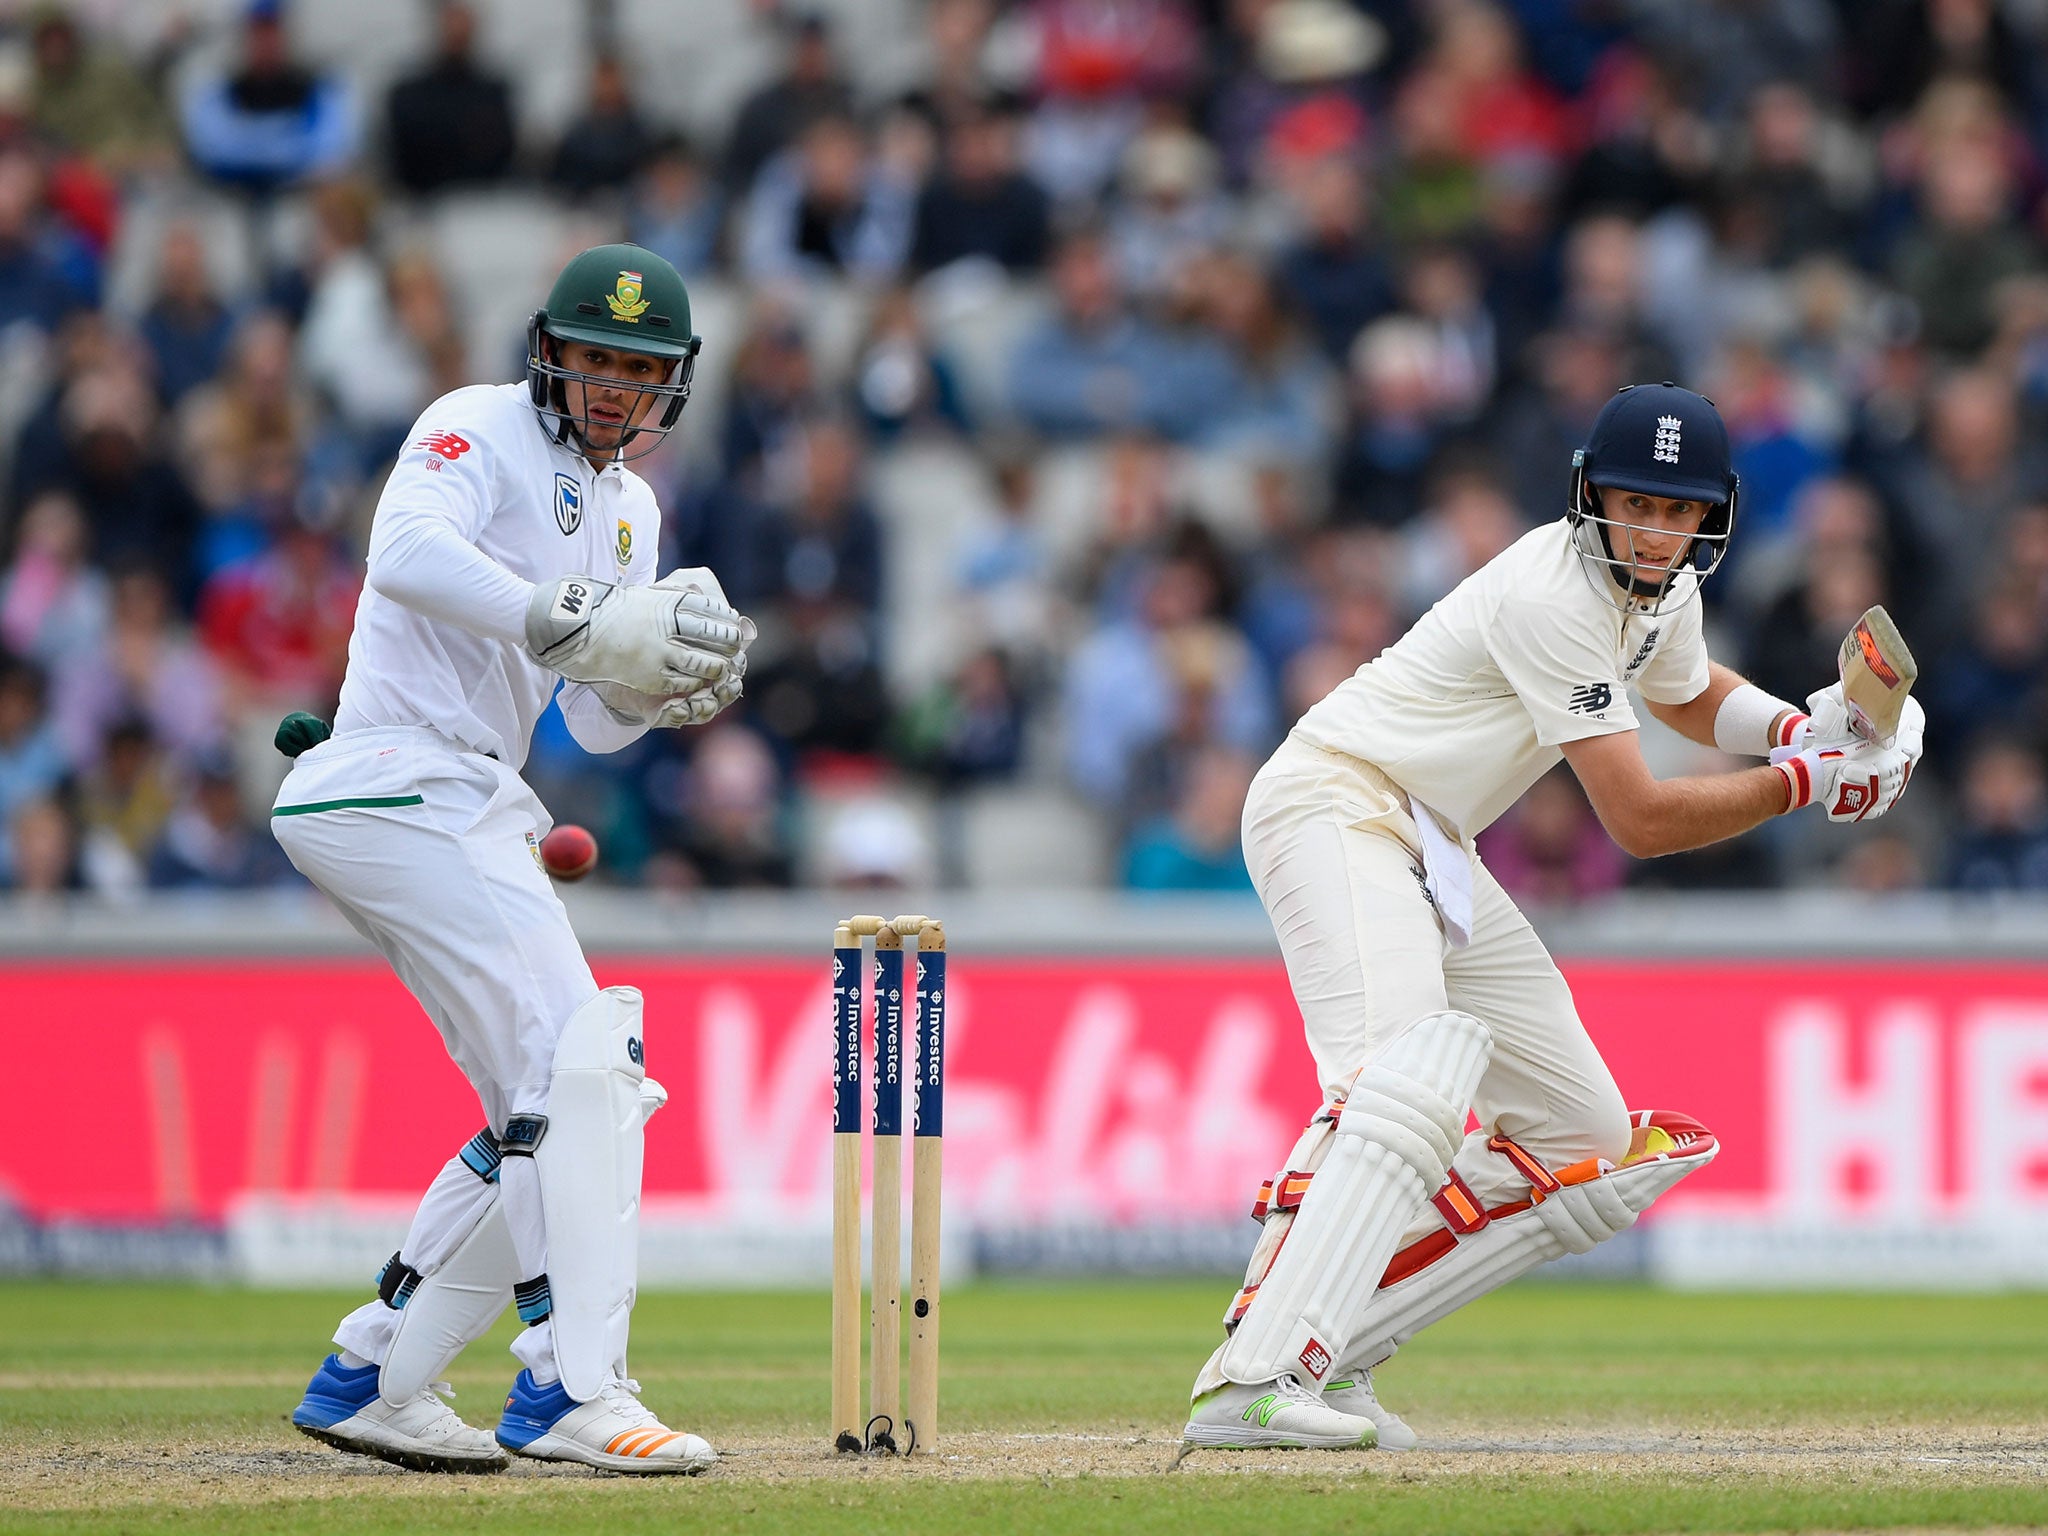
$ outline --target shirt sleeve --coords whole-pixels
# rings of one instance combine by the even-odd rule
[[[649,728],[645,724],[624,725],[611,715],[593,688],[584,683],[568,683],[560,691],[557,702],[572,737],[585,751],[601,755],[619,751],[641,738]]]
[[[1696,591],[1673,615],[1662,640],[1637,678],[1637,686],[1646,699],[1662,704],[1686,704],[1703,694],[1710,680],[1709,659],[1704,637],[1702,605]]]
[[[432,619],[450,623],[477,635],[523,646],[526,610],[534,585],[485,555],[476,545],[492,517],[492,453],[481,431],[456,421],[436,426],[430,411],[393,468],[375,513],[368,555],[367,581],[378,593]]]
[[[1498,608],[1488,638],[1488,653],[1531,717],[1539,745],[1548,746],[1639,728],[1619,671],[1613,633],[1536,599],[1512,594]]]

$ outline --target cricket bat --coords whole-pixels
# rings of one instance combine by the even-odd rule
[[[1839,673],[1852,729],[1865,740],[1881,744],[1891,741],[1899,726],[1902,710],[1918,675],[1917,662],[1882,604],[1869,607],[1843,641],[1838,654]]]

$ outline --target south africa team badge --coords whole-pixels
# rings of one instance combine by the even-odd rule
[[[633,532],[630,524],[622,519],[617,522],[617,534],[615,552],[617,562],[621,568],[630,565],[633,551]]]
[[[581,486],[575,478],[565,473],[557,472],[555,479],[555,494],[558,525],[564,536],[574,534],[580,525],[582,514],[582,495]]]

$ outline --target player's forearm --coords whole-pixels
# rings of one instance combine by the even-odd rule
[[[1743,833],[1787,811],[1789,799],[1784,775],[1774,768],[1763,766],[1730,773],[1648,781],[1648,787],[1627,813],[1608,823],[1608,830],[1622,848],[1633,857],[1650,858],[1705,846]]]
[[[374,591],[418,613],[482,636],[524,647],[526,637],[526,613],[534,585],[499,564],[447,526],[429,517],[380,520],[369,551],[367,581]]]
[[[624,723],[607,709],[593,688],[587,684],[571,683],[563,687],[558,697],[559,707],[572,737],[585,751],[595,754],[607,754],[621,750],[644,736],[648,728],[644,723]]]

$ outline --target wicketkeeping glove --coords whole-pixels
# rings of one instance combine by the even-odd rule
[[[525,629],[529,652],[543,665],[572,680],[589,683],[610,682],[663,698],[689,693],[724,680],[750,637],[751,623],[698,588],[637,587],[601,582],[580,575],[538,586],[528,606]]]

